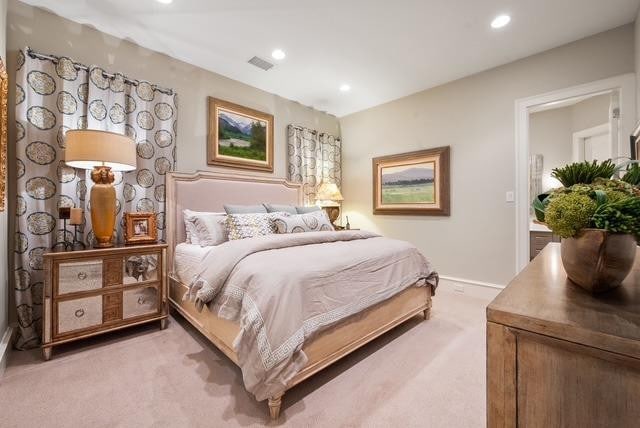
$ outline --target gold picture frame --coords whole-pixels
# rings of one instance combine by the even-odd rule
[[[450,177],[449,164],[450,150],[449,146],[374,158],[372,162],[373,176],[373,214],[450,216]]]
[[[125,244],[128,245],[145,244],[149,244],[157,242],[157,226],[156,215],[155,213],[145,212],[132,213],[126,212],[124,215],[125,224],[124,233]]]
[[[0,56],[0,213],[6,210],[6,192],[7,170],[8,119],[8,111],[7,107],[8,97],[8,76],[3,59]]]
[[[209,96],[209,117],[207,147],[207,161],[209,165],[221,166],[260,171],[273,172],[274,153],[273,130],[274,119],[273,115],[215,98]]]

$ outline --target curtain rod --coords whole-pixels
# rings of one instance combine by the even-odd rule
[[[55,55],[43,54],[35,51],[29,47],[26,47],[27,54],[33,58],[44,60],[49,60],[56,64],[60,61],[60,57]],[[169,95],[173,95],[174,91],[171,89],[165,88],[155,85],[151,85],[154,89],[162,93]],[[89,71],[89,67],[83,64],[73,61],[74,67],[79,70]],[[123,76],[124,81],[135,86],[139,85],[140,81]],[[106,73],[103,69],[103,77],[111,78],[115,77],[115,74]]]
[[[296,125],[290,124],[289,126],[297,130],[310,132],[311,134],[320,135],[328,135],[334,137],[336,140],[340,140],[340,138],[324,132],[320,133],[316,130],[304,127],[300,125]]]

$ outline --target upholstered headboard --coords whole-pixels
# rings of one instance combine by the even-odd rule
[[[245,205],[265,203],[297,205],[301,205],[303,200],[302,185],[288,182],[283,179],[235,174],[227,174],[202,171],[190,174],[174,172],[166,175],[166,233],[168,245],[168,265],[171,272],[173,268],[173,253],[176,245],[185,241],[186,235],[182,211],[186,209],[197,211],[224,212],[223,204],[241,204]]]

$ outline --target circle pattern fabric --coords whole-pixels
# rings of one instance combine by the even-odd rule
[[[174,168],[178,109],[176,94],[160,90],[148,82],[134,83],[121,74],[94,67],[83,69],[70,58],[62,57],[56,62],[40,59],[21,51],[17,54],[16,93],[16,178],[17,185],[14,240],[16,309],[19,327],[16,347],[22,349],[38,345],[41,320],[43,281],[42,256],[45,249],[74,239],[74,228],[68,225],[66,231],[57,217],[59,207],[77,207],[84,210],[83,222],[77,229],[77,238],[88,245],[93,242],[89,194],[93,185],[88,171],[71,168],[64,161],[65,138],[67,131],[78,129],[98,129],[127,135],[137,142],[137,170],[127,173],[117,173],[114,182],[117,197],[116,238],[121,243],[124,212],[155,212],[158,220],[158,238],[164,240],[165,174]]]

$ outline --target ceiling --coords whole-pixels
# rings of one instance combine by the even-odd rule
[[[131,40],[140,45],[337,116],[342,116],[558,46],[633,21],[636,15],[640,0],[331,0],[315,1],[293,0],[176,0],[167,6],[154,0],[22,0],[77,22],[91,25],[114,36]],[[501,12],[512,15],[511,25],[499,30],[490,28],[490,21]],[[266,72],[246,63],[254,54],[275,63],[275,67]],[[282,48],[288,56],[282,61],[274,61],[269,54],[276,48]],[[352,91],[342,93],[338,88],[346,82]]]

